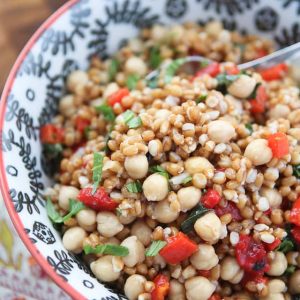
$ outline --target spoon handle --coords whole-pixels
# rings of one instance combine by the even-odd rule
[[[260,58],[241,64],[238,65],[238,68],[241,70],[258,67],[260,66],[265,67],[267,66],[285,61],[299,51],[300,53],[300,42],[297,43],[292,45],[274,52],[270,54]]]

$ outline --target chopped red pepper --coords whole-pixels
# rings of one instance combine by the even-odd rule
[[[75,126],[78,131],[83,132],[84,132],[85,129],[90,125],[91,121],[91,120],[84,118],[80,116],[77,116],[75,120]]]
[[[51,144],[55,144],[63,142],[64,138],[64,130],[52,124],[47,124],[43,126],[42,126],[40,130],[40,138],[43,144],[44,143]]]
[[[295,226],[291,231],[293,237],[296,242],[300,244],[300,226]]]
[[[242,234],[241,233],[239,241],[235,248],[236,259],[239,264],[245,271],[259,275],[260,274],[262,275],[270,269],[269,263],[267,259],[267,253],[262,243],[253,239],[253,237]]]
[[[165,259],[167,263],[172,264],[177,264],[191,256],[191,255],[197,251],[198,247],[196,243],[189,239],[186,235],[181,232],[180,232],[175,236],[171,237],[167,239],[167,245],[159,252],[161,256]]]
[[[281,79],[285,74],[288,68],[286,64],[285,63],[281,63],[279,64],[278,64],[269,68],[263,69],[258,71],[264,80],[268,81],[277,80]]]
[[[240,73],[240,71],[236,65],[234,64],[235,65],[226,68],[225,66],[225,73],[229,75],[236,75]]]
[[[300,226],[300,198],[298,198],[294,203],[292,208],[290,212],[290,222],[298,226]]]
[[[281,240],[277,238],[276,237],[273,243],[263,243],[264,246],[267,251],[272,251],[278,247],[281,243]]]
[[[277,158],[281,158],[289,153],[289,145],[287,135],[281,132],[279,132],[274,134],[273,134],[268,137],[268,145],[271,149],[273,154],[273,157]]]
[[[211,270],[198,270],[197,272],[199,276],[205,277],[208,278],[211,276]]]
[[[236,204],[231,201],[228,201],[226,205],[227,206],[216,205],[218,206],[214,207],[215,213],[220,217],[226,214],[230,213],[233,221],[242,221],[243,219],[238,208],[237,208]]]
[[[245,272],[242,280],[241,283],[242,286],[246,286],[247,283],[251,281],[255,282],[257,284],[261,283],[265,285],[267,285],[268,281],[268,278],[260,274],[254,274],[253,272],[247,273],[249,272]]]
[[[267,55],[268,54],[267,50],[266,50],[262,48],[256,50],[256,54],[257,54],[255,58],[259,58]]]
[[[122,99],[126,96],[128,96],[130,92],[128,88],[122,88],[112,94],[108,97],[108,103],[110,106],[114,106],[117,103],[121,103]]]
[[[155,277],[153,283],[154,281],[155,286],[151,293],[151,300],[164,300],[165,298],[168,294],[170,287],[170,285],[168,277],[162,274],[160,274]]]
[[[249,100],[249,101],[251,105],[251,112],[256,114],[257,113],[263,113],[265,110],[265,105],[268,97],[264,86],[260,85],[257,89],[256,91],[256,95],[255,99],[253,99]]]
[[[81,190],[80,191],[77,197],[77,199],[83,203],[87,206],[97,211],[114,211],[118,205],[118,203],[110,198],[103,187],[99,187],[94,194],[92,193],[93,189],[90,187],[88,187]]]
[[[208,300],[221,300],[221,298],[219,294],[214,293]]]
[[[208,189],[206,193],[201,197],[201,202],[205,207],[210,209],[215,207],[220,202],[221,198],[220,194],[215,190],[213,189]]]
[[[194,78],[200,77],[206,74],[211,75],[209,76],[213,77],[217,76],[220,72],[220,64],[216,62],[213,62],[211,63],[205,67],[202,68],[196,73]]]

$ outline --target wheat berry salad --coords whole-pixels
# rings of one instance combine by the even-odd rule
[[[43,151],[56,183],[45,191],[48,216],[61,232],[64,246],[67,250],[80,256],[99,280],[119,289],[131,300],[214,300],[227,299],[300,300],[300,108],[299,89],[291,74],[289,65],[283,63],[264,69],[239,71],[237,64],[266,55],[273,50],[272,43],[256,36],[243,35],[225,30],[219,22],[211,22],[203,26],[193,23],[168,27],[157,25],[140,33],[139,37],[128,41],[113,57],[105,59],[92,58],[88,71],[77,70],[70,74],[66,83],[67,94],[59,101],[59,113],[52,122],[40,128]],[[192,74],[179,69],[188,55],[201,55],[215,62],[204,61],[195,66],[197,70]],[[163,68],[159,76],[150,81],[145,79],[146,75],[158,67]]]

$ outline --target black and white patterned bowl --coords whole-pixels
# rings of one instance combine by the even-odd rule
[[[67,75],[73,70],[79,68],[87,68],[89,59],[94,53],[104,57],[114,52],[127,39],[136,35],[140,29],[158,22],[165,24],[192,21],[205,22],[212,19],[220,19],[226,28],[244,32],[257,33],[266,37],[273,38],[280,47],[300,41],[300,0],[139,0],[71,0],[44,23],[27,44],[17,60],[10,74],[2,96],[0,115],[2,146],[0,153],[1,181],[1,189],[11,218],[20,236],[32,254],[57,284],[63,288],[73,299],[117,300],[126,298],[100,283],[90,274],[89,269],[63,247],[59,233],[53,227],[46,214],[42,197],[43,189],[51,184],[51,178],[47,177],[41,155],[41,147],[38,136],[40,126],[50,121],[56,111],[58,100],[64,92],[64,82]]]

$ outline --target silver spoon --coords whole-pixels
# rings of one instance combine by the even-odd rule
[[[244,63],[240,64],[237,66],[239,70],[245,70],[245,69],[261,67],[261,68],[266,67],[285,61],[292,65],[300,65],[300,42],[299,42],[292,45],[282,49],[276,51],[270,54],[260,58]],[[184,58],[184,64],[179,65],[182,66],[190,63],[197,62],[205,62],[210,63],[214,61],[201,56],[188,56]],[[146,80],[151,80],[155,78],[159,75],[161,71],[164,66],[151,72],[146,76]],[[165,66],[167,68],[169,64]]]

